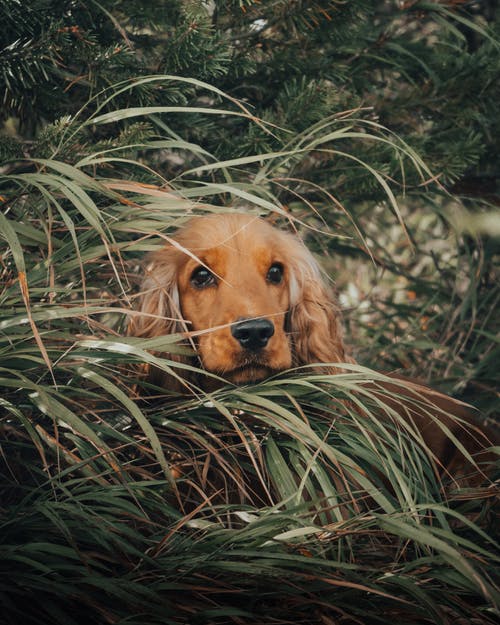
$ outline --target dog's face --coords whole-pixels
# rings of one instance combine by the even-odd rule
[[[191,230],[189,242],[180,241],[194,256],[184,255],[178,274],[179,305],[183,318],[189,322],[189,330],[199,333],[196,338],[199,357],[204,368],[219,374],[234,383],[260,380],[275,372],[289,368],[292,363],[292,349],[286,333],[286,316],[290,306],[290,279],[285,250],[277,244],[275,232],[268,224],[259,220],[240,219],[232,223],[226,222],[226,228],[214,227],[210,221],[199,221],[195,232]]]
[[[140,301],[141,314],[133,318],[128,331],[132,335],[146,337],[182,332],[192,339],[203,368],[237,384],[261,380],[293,366],[314,363],[344,362],[345,356],[336,306],[322,280],[318,266],[310,253],[297,237],[273,227],[264,220],[244,214],[194,216],[165,247],[149,256]],[[160,383],[174,387],[176,381],[167,377]]]

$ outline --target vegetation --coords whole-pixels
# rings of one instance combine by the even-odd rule
[[[10,624],[179,623],[495,623],[498,615],[498,547],[492,484],[470,490],[442,483],[417,436],[361,385],[395,366],[420,375],[482,407],[484,419],[493,420],[498,409],[495,269],[498,226],[493,210],[495,200],[498,51],[495,15],[472,4],[466,16],[460,3],[295,2],[155,3],[38,1],[27,8],[14,0],[0,0],[11,26],[2,33],[5,129],[0,148],[5,158],[1,173],[0,404],[2,429],[0,535],[1,621]],[[178,372],[168,354],[180,349],[177,337],[162,337],[146,342],[124,337],[143,257],[194,212],[236,210],[267,214],[302,233],[337,283],[350,339],[361,363],[334,377],[299,370],[257,385],[182,396],[146,385],[133,371],[145,361]],[[345,399],[360,401],[371,418],[361,419]]]

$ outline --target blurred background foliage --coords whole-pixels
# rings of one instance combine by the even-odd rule
[[[493,489],[445,490],[411,436],[374,418],[363,423],[341,405],[370,374],[359,366],[344,376],[292,376],[253,387],[182,397],[139,398],[129,364],[153,362],[169,370],[176,364],[152,354],[179,349],[169,336],[144,345],[122,335],[136,295],[141,259],[193,213],[239,209],[266,215],[303,235],[336,286],[345,317],[347,338],[359,362],[378,371],[400,370],[476,404],[490,423],[498,415],[498,242],[500,234],[498,194],[500,94],[497,2],[264,1],[195,2],[122,0],[0,0],[0,81],[3,94],[0,142],[0,389],[2,464],[0,589],[5,623],[388,623],[495,622],[497,554],[492,517]],[[369,414],[375,400],[363,397]]]

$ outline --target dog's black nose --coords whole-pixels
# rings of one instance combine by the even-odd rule
[[[273,323],[267,319],[241,319],[231,325],[231,332],[233,336],[240,344],[244,348],[252,351],[256,351],[265,347],[275,331]]]

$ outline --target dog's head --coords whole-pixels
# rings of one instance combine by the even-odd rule
[[[146,263],[140,298],[140,315],[133,318],[128,332],[133,336],[151,337],[180,332],[193,338],[199,360],[203,368],[237,384],[260,380],[285,369],[306,364],[343,362],[345,358],[337,309],[322,279],[318,265],[311,254],[297,237],[273,227],[264,220],[244,214],[194,216],[165,247],[149,256]]]

